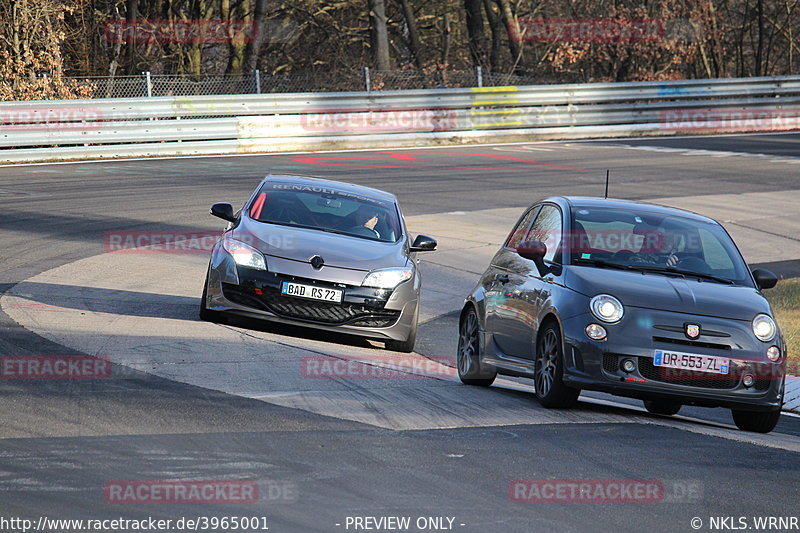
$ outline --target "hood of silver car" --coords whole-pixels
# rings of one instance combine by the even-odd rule
[[[567,285],[589,297],[604,293],[612,295],[621,301],[624,306],[629,306],[747,321],[752,320],[758,313],[770,313],[769,303],[755,288],[723,284],[711,281],[699,281],[688,276],[684,279],[651,273],[630,272],[590,267],[571,266],[568,273]]]
[[[254,246],[267,256],[268,264],[271,257],[309,264],[315,256],[321,258],[325,267],[362,271],[366,272],[374,269],[405,266],[409,263],[405,253],[403,240],[393,243],[389,243],[305,228],[298,228],[248,221],[243,223],[233,231],[232,237]]]

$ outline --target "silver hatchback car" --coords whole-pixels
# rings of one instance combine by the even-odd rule
[[[414,347],[419,311],[421,276],[415,261],[415,253],[435,250],[437,242],[421,234],[412,242],[396,199],[392,194],[372,188],[309,177],[280,175],[265,177],[241,210],[235,213],[230,203],[217,203],[211,206],[211,214],[230,222],[213,248],[200,306],[200,316],[203,320],[224,321],[227,315],[237,315],[353,334],[385,341],[387,349],[409,353]]]

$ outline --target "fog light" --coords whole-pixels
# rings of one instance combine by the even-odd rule
[[[635,362],[631,359],[625,359],[622,363],[622,368],[625,372],[630,373],[634,371],[636,367]]]
[[[607,332],[605,328],[598,324],[589,324],[585,329],[585,333],[590,339],[597,340],[605,340],[607,336]]]
[[[751,387],[754,383],[755,380],[753,375],[749,374],[745,374],[743,378],[743,384],[747,387]]]
[[[781,355],[780,349],[776,346],[772,346],[767,349],[767,355],[768,359],[773,362],[777,362],[780,359]]]

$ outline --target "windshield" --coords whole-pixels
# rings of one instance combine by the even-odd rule
[[[572,209],[572,224],[569,242],[572,264],[590,264],[596,266],[620,267],[669,274],[694,273],[701,277],[745,285],[752,285],[746,266],[730,237],[719,224],[687,217],[627,209],[577,207]]]
[[[299,227],[336,233],[384,242],[397,242],[401,235],[399,220],[396,207],[394,203],[320,186],[313,186],[274,182],[270,182],[263,185],[249,207],[249,217],[261,222]]]

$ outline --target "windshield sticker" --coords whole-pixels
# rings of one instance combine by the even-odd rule
[[[383,202],[377,199],[325,187],[294,184],[282,183],[266,183],[265,186],[275,190],[280,190],[315,193],[333,196],[339,198],[350,198],[361,202],[379,205],[389,205],[389,202]]]

